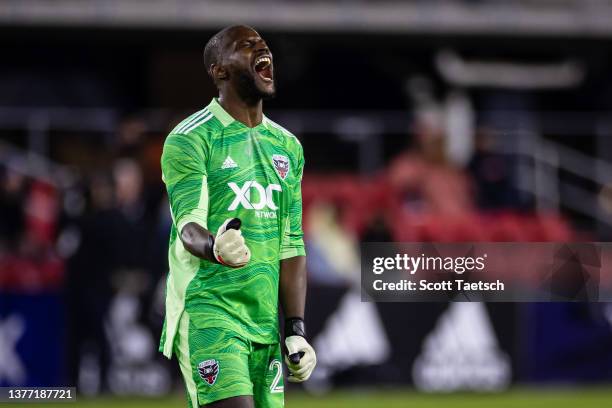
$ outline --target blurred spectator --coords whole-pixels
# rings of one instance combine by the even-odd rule
[[[337,284],[343,282],[359,282],[360,265],[357,250],[357,242],[355,237],[343,228],[339,221],[338,213],[339,209],[327,203],[317,203],[310,209],[307,228],[309,232],[306,243],[308,247],[308,271],[315,282],[330,284]]]
[[[63,276],[63,263],[55,252],[54,243],[58,206],[58,195],[55,187],[40,181],[33,181],[7,167],[2,171],[0,205],[0,289],[20,290],[30,293],[50,288],[56,288],[61,285]]]
[[[111,274],[118,264],[115,246],[115,225],[117,218],[113,209],[114,195],[112,179],[104,173],[93,176],[90,187],[90,208],[80,222],[81,240],[79,247],[74,256],[69,260],[66,287],[66,296],[68,317],[69,339],[67,343],[68,365],[68,384],[79,384],[79,372],[82,366],[82,362],[86,355],[96,354],[100,371],[100,377],[105,379],[110,357],[104,331],[104,320],[108,311],[112,293],[111,286]]]
[[[160,257],[152,256],[151,252],[155,247],[156,231],[158,218],[156,209],[147,207],[147,203],[144,193],[142,170],[138,163],[130,159],[120,159],[113,167],[117,207],[116,216],[116,229],[114,233],[115,249],[117,256],[117,263],[114,278],[118,289],[126,282],[135,282],[136,291],[146,306],[151,304],[155,286],[158,275],[154,272],[159,271],[159,266],[154,264]],[[141,319],[146,319],[148,309],[143,307],[141,311]]]
[[[403,196],[405,204],[413,211],[445,215],[461,215],[471,211],[473,207],[470,182],[462,171],[449,164],[445,157],[444,140],[441,119],[435,111],[427,111],[421,113],[417,118],[414,135],[415,145],[414,149],[408,149],[402,153],[391,162],[388,171],[391,186]]]
[[[149,311],[160,266],[153,264],[161,258],[151,255],[151,250],[158,250],[159,245],[153,246],[157,238],[157,208],[149,208],[145,199],[142,171],[138,162],[130,158],[120,158],[112,166],[111,173],[101,172],[92,177],[89,187],[90,204],[89,209],[80,221],[81,240],[78,250],[70,260],[67,287],[67,309],[69,314],[70,338],[67,350],[70,355],[69,374],[69,384],[79,384],[84,369],[91,365],[86,363],[93,358],[97,363],[99,390],[104,391],[108,389],[109,371],[112,359],[107,336],[109,315],[115,294],[128,292],[139,304],[137,317],[141,322],[150,316]],[[129,153],[138,157],[138,149]]]

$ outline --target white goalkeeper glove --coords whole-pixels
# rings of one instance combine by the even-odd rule
[[[285,337],[286,354],[285,359],[289,372],[288,381],[297,383],[306,381],[311,375],[316,365],[316,355],[314,350],[305,339],[304,321],[300,318],[291,318],[286,320]]]
[[[219,228],[215,237],[213,247],[213,253],[216,260],[221,264],[232,267],[237,268],[244,266],[249,262],[251,254],[249,249],[246,245],[240,230],[241,222],[239,218],[228,218]]]

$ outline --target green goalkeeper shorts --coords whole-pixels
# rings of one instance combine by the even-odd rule
[[[257,408],[275,408],[284,406],[284,389],[280,343],[272,344],[261,344],[253,343],[225,329],[219,328],[197,328],[190,321],[188,313],[184,312],[180,322],[174,349],[186,385],[189,407],[194,408],[220,400],[238,396],[252,395]]]

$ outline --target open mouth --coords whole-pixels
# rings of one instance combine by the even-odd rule
[[[271,57],[267,55],[264,55],[257,58],[254,63],[254,68],[255,72],[259,75],[262,80],[266,82],[273,82],[272,61]]]

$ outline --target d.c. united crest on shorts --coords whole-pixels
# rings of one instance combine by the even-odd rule
[[[211,386],[215,383],[219,373],[219,362],[215,359],[211,359],[200,362],[198,366],[198,371],[202,379],[210,386]]]
[[[274,154],[272,157],[273,164],[276,171],[280,177],[284,180],[286,177],[289,171],[289,161],[287,157],[283,155]]]

